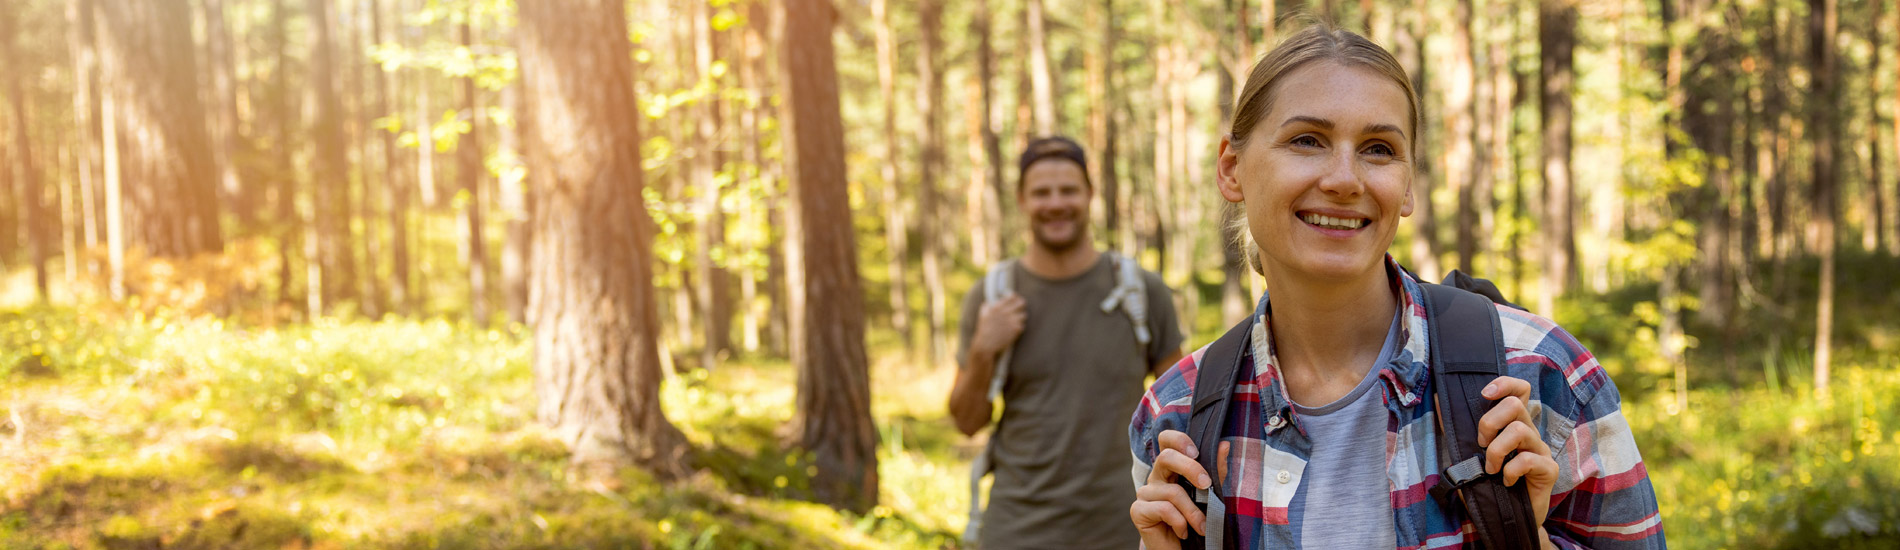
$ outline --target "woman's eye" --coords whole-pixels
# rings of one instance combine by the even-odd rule
[[[1294,138],[1290,143],[1294,145],[1312,147],[1316,147],[1320,146],[1319,140],[1313,136],[1309,135],[1302,135]]]
[[[1366,148],[1365,151],[1368,154],[1383,156],[1393,156],[1394,152],[1390,147],[1384,144],[1375,144]]]

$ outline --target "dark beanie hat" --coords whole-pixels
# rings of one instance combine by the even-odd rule
[[[1084,179],[1088,183],[1087,162],[1085,152],[1081,145],[1069,138],[1061,136],[1049,136],[1032,139],[1028,144],[1019,159],[1019,171],[1018,186],[1020,190],[1022,179],[1031,165],[1039,161],[1052,158],[1058,158],[1071,161],[1083,169]]]

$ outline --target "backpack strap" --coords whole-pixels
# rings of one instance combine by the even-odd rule
[[[1218,492],[1222,480],[1215,476],[1219,473],[1218,447],[1231,404],[1239,363],[1257,320],[1256,315],[1237,324],[1207,348],[1198,364],[1189,424],[1187,433],[1200,451],[1197,461],[1214,481],[1207,489],[1197,489],[1184,479],[1176,481],[1202,506],[1206,516],[1205,537],[1190,531],[1183,543],[1183,548],[1202,548],[1216,550],[1224,548],[1226,517],[1224,505]]]
[[[1116,264],[1117,278],[1117,285],[1101,304],[1101,310],[1106,313],[1120,307],[1130,319],[1138,341],[1144,348],[1151,343],[1152,335],[1147,324],[1147,300],[1146,285],[1139,264],[1112,251],[1103,252]]]
[[[984,279],[985,304],[994,302],[1014,294],[1013,275],[1016,259],[1006,259],[993,264]],[[1000,399],[1004,383],[1008,376],[1008,369],[1013,349],[1013,344],[999,353],[995,361],[989,389],[987,394],[990,401]]]
[[[1505,359],[1501,328],[1493,302],[1481,295],[1448,286],[1421,282],[1423,302],[1426,306],[1434,397],[1437,401],[1440,465],[1446,465],[1431,493],[1443,506],[1462,509],[1473,523],[1485,549],[1536,548],[1538,526],[1530,506],[1526,482],[1506,487],[1501,474],[1488,474],[1484,472],[1485,449],[1477,443],[1479,419],[1497,403],[1482,396],[1482,389],[1504,373]]]

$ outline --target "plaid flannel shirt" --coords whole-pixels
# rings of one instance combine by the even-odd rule
[[[1604,369],[1571,335],[1545,318],[1499,305],[1509,375],[1533,382],[1529,410],[1560,468],[1544,527],[1559,548],[1665,548],[1656,498],[1629,427],[1620,410],[1620,396]],[[1244,350],[1222,439],[1231,445],[1220,493],[1227,510],[1227,540],[1232,548],[1300,548],[1305,499],[1301,477],[1312,447],[1284,389],[1271,345],[1270,326],[1255,314],[1251,349]],[[1422,288],[1388,256],[1388,271],[1402,286],[1400,347],[1391,363],[1379,366],[1379,390],[1388,414],[1385,454],[1398,549],[1461,548],[1477,540],[1461,509],[1442,506],[1428,494],[1442,470],[1437,453],[1425,307],[1416,300]],[[1164,430],[1187,431],[1198,364],[1206,350],[1204,346],[1164,373],[1145,394],[1129,425],[1134,482],[1142,486],[1160,449],[1155,437]]]

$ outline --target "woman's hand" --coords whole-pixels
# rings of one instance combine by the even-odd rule
[[[1510,486],[1522,480],[1528,483],[1528,492],[1543,546],[1550,546],[1542,525],[1549,511],[1550,499],[1559,471],[1551,450],[1541,437],[1527,408],[1532,386],[1528,381],[1501,375],[1484,389],[1483,396],[1489,399],[1499,399],[1498,403],[1482,417],[1479,423],[1478,443],[1486,448],[1486,473],[1502,472],[1505,485]],[[1513,451],[1519,454],[1505,462]]]
[[[1205,535],[1205,516],[1184,488],[1173,481],[1178,474],[1196,487],[1204,489],[1224,478],[1229,447],[1227,442],[1220,442],[1217,458],[1219,478],[1210,478],[1204,468],[1196,461],[1199,452],[1188,435],[1177,430],[1165,430],[1156,437],[1162,449],[1155,459],[1145,485],[1137,488],[1137,499],[1130,507],[1131,519],[1139,531],[1144,545],[1148,550],[1171,550],[1181,548],[1181,540],[1187,536],[1189,530]]]

